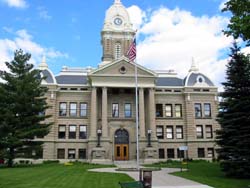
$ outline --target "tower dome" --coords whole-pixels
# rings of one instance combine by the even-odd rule
[[[114,31],[114,30],[118,31],[122,31],[133,32],[133,26],[130,20],[128,12],[122,3],[121,0],[115,0],[113,4],[106,12],[106,14],[104,24],[103,31]]]

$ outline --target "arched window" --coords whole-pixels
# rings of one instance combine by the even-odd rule
[[[121,57],[121,43],[117,42],[115,45],[115,60]]]

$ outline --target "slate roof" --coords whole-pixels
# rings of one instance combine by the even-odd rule
[[[58,75],[60,76],[56,76],[57,83],[60,84],[73,84],[86,85],[87,83],[87,76],[77,75]]]
[[[183,85],[183,80],[179,78],[173,77],[161,77],[157,78],[156,82],[156,86],[183,86],[184,84]]]
[[[191,86],[195,85],[197,81],[197,77],[200,76],[201,76],[205,79],[205,83],[207,83],[209,87],[210,86],[214,86],[214,85],[210,79],[206,76],[204,74],[198,73],[191,73],[191,74],[188,78],[187,82],[186,86]],[[187,78],[185,78],[185,82],[186,80]]]
[[[53,77],[49,71],[45,69],[46,70],[42,70],[42,73],[45,78],[46,76],[46,79],[45,79],[47,83],[54,83]]]

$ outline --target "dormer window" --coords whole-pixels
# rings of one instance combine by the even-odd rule
[[[198,76],[196,81],[199,83],[201,83],[205,82],[205,81],[204,77],[199,75],[200,76]]]
[[[118,41],[115,45],[115,60],[119,59],[121,56],[121,43],[119,42]]]

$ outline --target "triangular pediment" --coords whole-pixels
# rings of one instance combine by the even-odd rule
[[[126,76],[130,77],[135,75],[135,64],[129,61],[127,58],[124,57],[120,59],[104,66],[97,69],[89,74],[89,76],[119,76],[126,77]],[[138,77],[156,77],[156,75],[153,71],[149,70],[142,66],[137,64],[137,73]]]

